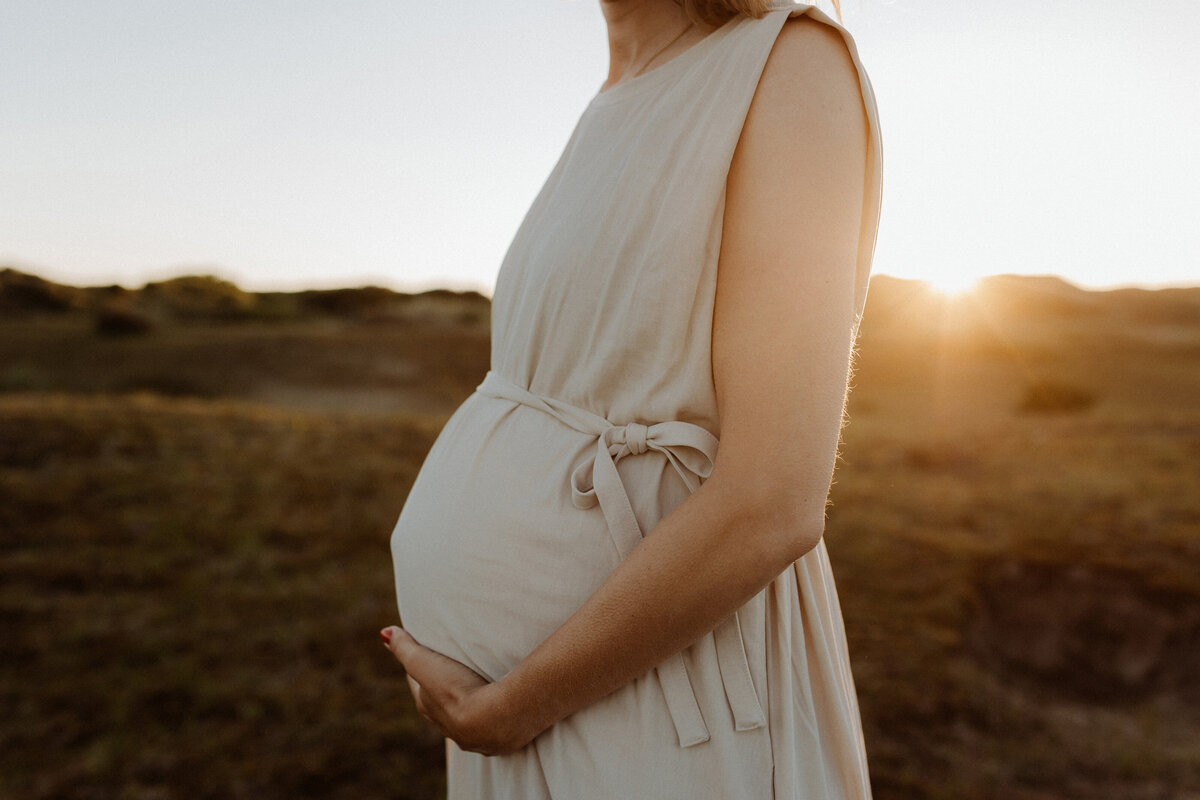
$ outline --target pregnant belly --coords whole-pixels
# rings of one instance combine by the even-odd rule
[[[403,625],[422,643],[468,665],[491,680],[500,678],[580,607],[617,565],[619,559],[600,508],[579,509],[572,503],[569,480],[573,467],[594,452],[595,438],[573,431],[539,411],[475,393],[454,413],[427,456],[393,531],[391,541],[398,605]],[[646,481],[647,468],[661,477],[663,465],[638,458],[625,459],[619,466],[629,482]],[[657,509],[643,508],[643,514],[657,515]]]

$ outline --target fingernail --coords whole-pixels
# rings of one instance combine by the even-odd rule
[[[385,644],[390,644],[392,636],[392,630],[389,628],[385,628],[380,631],[380,635]]]

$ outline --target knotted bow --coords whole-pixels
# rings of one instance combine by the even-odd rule
[[[700,426],[676,420],[647,425],[634,422],[619,426],[590,411],[531,392],[490,370],[476,391],[544,411],[572,429],[596,437],[596,453],[575,468],[570,477],[573,504],[580,510],[600,506],[619,557],[624,559],[644,537],[615,464],[623,458],[653,451],[664,455],[692,493],[711,472],[718,445],[717,438]],[[765,717],[753,685],[738,618],[736,612],[713,631],[722,681],[737,730],[749,730],[765,726]],[[677,653],[655,668],[682,748],[708,741],[710,737],[681,653]]]

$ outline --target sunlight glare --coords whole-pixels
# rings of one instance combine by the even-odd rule
[[[978,285],[980,281],[980,276],[950,272],[946,272],[924,278],[933,290],[947,299],[958,299],[972,292]]]

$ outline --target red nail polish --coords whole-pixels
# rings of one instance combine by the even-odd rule
[[[386,628],[380,631],[380,635],[385,644],[390,644],[392,633],[391,628]]]

